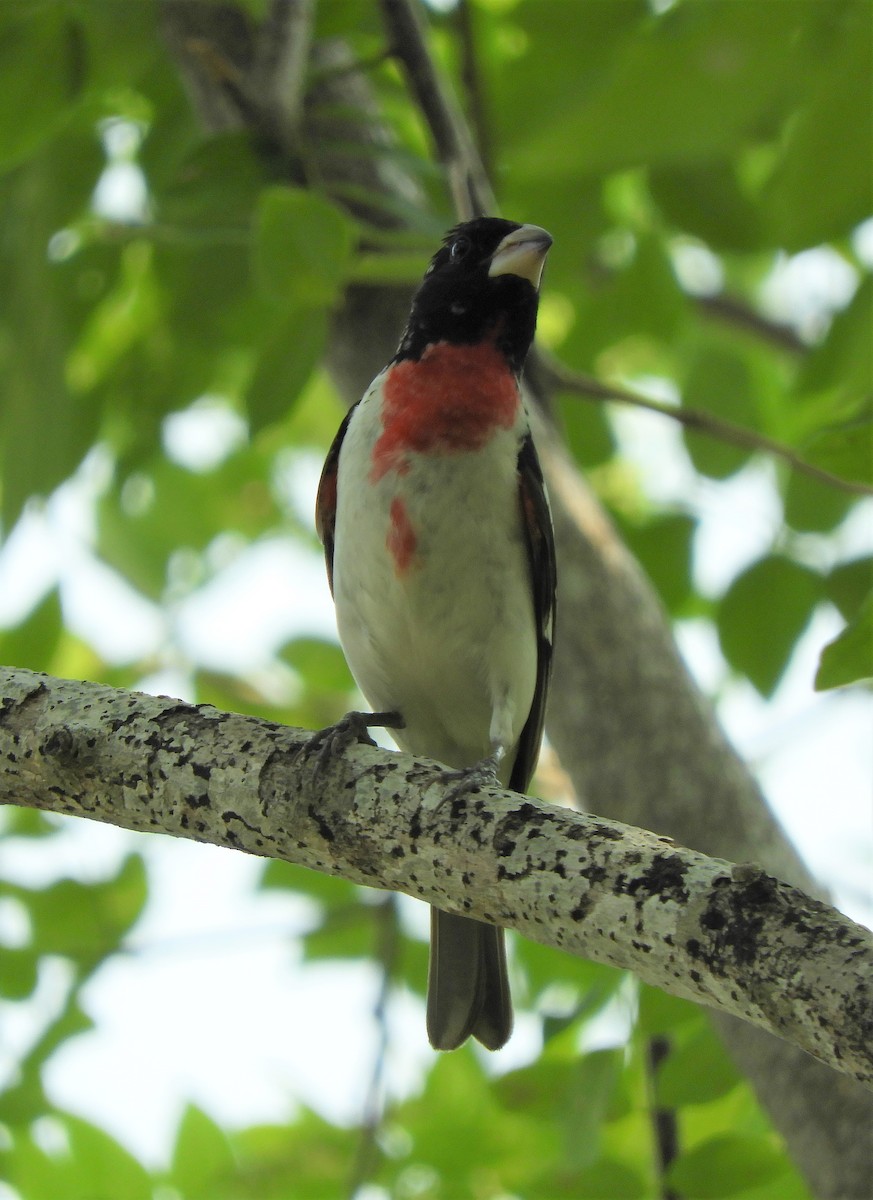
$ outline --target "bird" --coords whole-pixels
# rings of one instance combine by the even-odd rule
[[[492,217],[478,217],[451,228],[425,271],[395,355],[345,417],[327,455],[317,492],[316,525],[323,545],[341,645],[354,678],[374,713],[358,714],[366,725],[388,725],[400,750],[438,760],[460,793],[485,781],[525,793],[537,764],[551,667],[556,585],[555,551],[549,503],[519,380],[534,335],[541,277],[552,238],[543,228]],[[454,1050],[472,1036],[488,1049],[500,1049],[511,1035],[513,1020],[503,928],[432,907],[426,1021],[429,1040],[437,1050]]]

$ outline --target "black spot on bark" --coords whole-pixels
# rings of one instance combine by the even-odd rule
[[[309,816],[316,826],[323,840],[331,844],[334,842],[336,834],[330,825],[319,811],[310,805],[307,811]]]
[[[59,727],[49,733],[40,745],[39,749],[41,754],[46,757],[54,757],[65,759],[75,757],[75,744],[73,736],[67,728]]]

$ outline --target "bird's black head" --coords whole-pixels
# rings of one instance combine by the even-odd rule
[[[473,344],[486,340],[493,341],[516,373],[520,371],[534,335],[538,300],[538,289],[545,258],[553,239],[540,227],[494,218],[480,218],[460,224],[450,231],[429,266],[413,302],[411,314],[395,359],[419,359],[428,345],[443,341],[459,344]]]

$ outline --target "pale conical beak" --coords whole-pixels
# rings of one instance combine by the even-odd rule
[[[527,280],[538,290],[546,256],[553,240],[550,234],[538,226],[526,224],[505,236],[493,254],[488,273],[490,277],[508,274],[516,275]]]

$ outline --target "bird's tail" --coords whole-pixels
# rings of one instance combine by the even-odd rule
[[[439,1050],[456,1049],[472,1034],[489,1050],[497,1050],[507,1042],[512,1029],[512,1010],[507,971],[503,930],[472,918],[457,916],[432,907],[427,1007],[427,1032],[432,1046]]]

